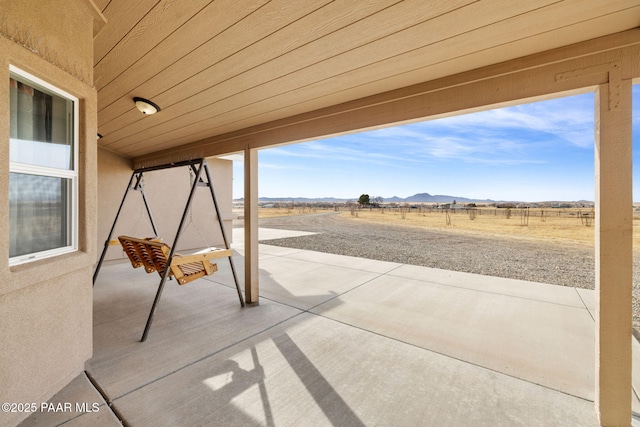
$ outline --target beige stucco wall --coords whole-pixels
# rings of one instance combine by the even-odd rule
[[[8,235],[9,119],[6,107],[0,108],[0,197],[0,235],[5,236],[0,244],[0,289],[0,402],[44,402],[84,369],[84,362],[92,355],[92,298],[91,275],[96,250],[96,116],[97,96],[92,84],[92,42],[96,12],[87,1],[44,2],[33,0],[0,0],[0,83],[0,105],[7,106],[9,97],[9,65],[13,65],[79,98],[79,250],[73,253],[12,267],[8,266],[9,252]],[[28,413],[0,413],[0,425],[15,425]]]
[[[145,172],[144,186],[147,199],[160,237],[170,245],[173,241],[186,204],[191,185],[188,167]],[[130,160],[103,149],[99,149],[98,160],[98,227],[97,256],[99,257],[123,197],[132,173]],[[224,243],[219,228],[213,203],[208,188],[199,186],[195,194],[191,211],[177,248],[186,252],[208,246],[224,247]],[[113,234],[112,239],[116,239],[118,235],[130,235],[136,237],[153,237],[153,233],[140,192],[130,191],[127,197]],[[214,185],[215,192],[229,242],[231,242],[232,222],[232,161],[211,158],[207,160]],[[106,260],[127,259],[120,246],[113,246],[108,249]]]

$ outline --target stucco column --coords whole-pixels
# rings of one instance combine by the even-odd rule
[[[258,252],[258,150],[247,148],[244,151],[244,212],[245,278],[245,300],[247,304],[257,304],[259,297],[259,279]]]
[[[622,80],[612,84],[601,85],[595,96],[595,187],[596,209],[595,234],[596,332],[595,336],[596,388],[595,406],[601,425],[606,426],[631,425],[632,373],[632,351],[631,347],[632,325],[632,213],[632,147],[631,80]],[[615,94],[610,99],[609,90]]]

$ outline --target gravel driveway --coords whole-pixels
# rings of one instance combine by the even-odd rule
[[[265,244],[423,266],[566,286],[594,289],[594,248],[585,245],[561,243],[548,243],[503,237],[487,237],[465,233],[433,231],[418,228],[378,224],[341,217],[335,212],[260,219],[260,227],[307,231],[319,233],[315,235],[260,241]],[[635,254],[634,265],[633,315],[635,329],[640,329],[640,258]]]

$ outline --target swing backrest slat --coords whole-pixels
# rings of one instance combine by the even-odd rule
[[[134,268],[144,267],[147,273],[156,271],[162,275],[166,266],[167,259],[170,252],[170,247],[158,239],[152,238],[141,239],[125,236],[119,236],[118,239]]]

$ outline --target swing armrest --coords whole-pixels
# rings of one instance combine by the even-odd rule
[[[209,262],[213,259],[232,256],[232,251],[229,249],[221,249],[213,248],[188,255],[174,254],[170,267],[171,272],[181,285],[206,275],[211,275],[217,271],[217,264]]]
[[[207,260],[232,256],[232,249],[211,248],[188,255],[176,254],[175,253],[172,263],[178,265],[187,263],[209,261]]]

